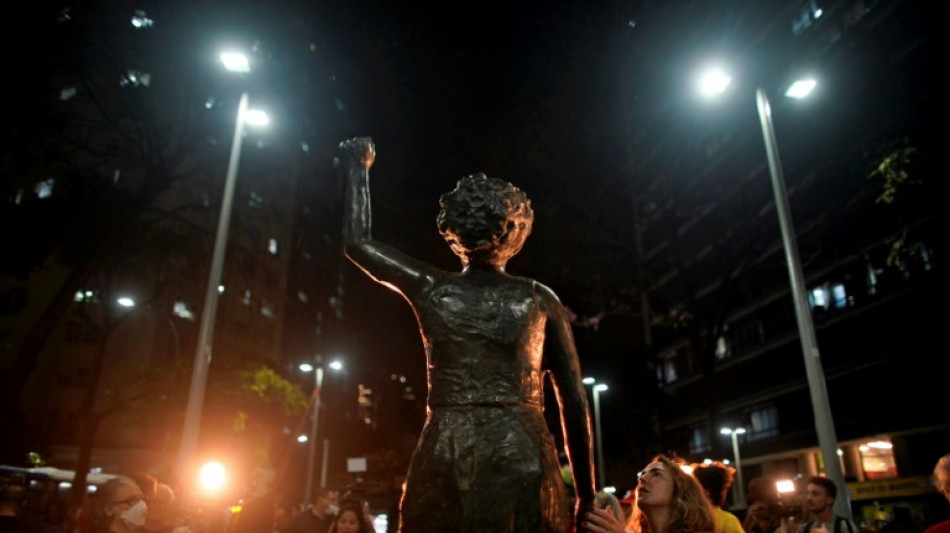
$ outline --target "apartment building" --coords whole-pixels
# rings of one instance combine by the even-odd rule
[[[946,376],[941,367],[939,319],[930,302],[947,287],[940,258],[940,215],[934,197],[935,159],[947,137],[933,128],[930,115],[937,94],[924,66],[935,58],[937,37],[927,22],[930,8],[907,1],[788,2],[757,24],[757,42],[750,41],[747,54],[769,62],[755,69],[758,79],[747,83],[728,120],[697,126],[713,112],[678,114],[671,124],[681,132],[680,143],[662,145],[643,166],[641,238],[649,310],[662,446],[694,460],[735,459],[731,438],[720,429],[745,429],[737,438],[744,484],[754,477],[792,478],[824,473],[803,354],[772,183],[752,89],[757,85],[768,93],[809,307],[820,355],[842,465],[856,519],[871,528],[874,513],[908,498],[920,513],[940,512],[927,477],[950,440],[950,419],[941,405]],[[816,104],[786,101],[778,91],[791,72],[806,63],[824,84]],[[883,199],[886,169],[911,175],[891,201]],[[900,164],[879,167],[888,155]]]

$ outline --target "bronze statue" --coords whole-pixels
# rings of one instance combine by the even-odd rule
[[[519,251],[532,229],[533,211],[525,193],[507,182],[476,173],[459,180],[456,189],[441,196],[437,227],[463,265],[461,272],[442,271],[371,238],[369,171],[375,159],[375,147],[370,137],[352,139],[340,144],[346,179],[344,231],[345,255],[371,278],[401,294],[411,304],[419,324],[428,365],[427,419],[410,464],[400,506],[399,531],[403,533],[437,533],[566,532],[579,531],[584,512],[592,506],[595,498],[589,411],[578,358],[567,313],[555,293],[537,281],[505,273],[506,262]],[[573,473],[576,498],[572,516],[554,442],[543,415],[543,378],[548,372],[555,387],[567,455]]]

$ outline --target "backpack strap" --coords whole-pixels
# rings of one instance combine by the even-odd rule
[[[851,525],[848,520],[841,516],[836,516],[835,519],[834,529],[834,533],[857,533],[851,530],[853,529]],[[846,525],[847,532],[843,532],[842,524]]]

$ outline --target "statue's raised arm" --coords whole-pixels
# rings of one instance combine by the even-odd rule
[[[371,211],[369,171],[375,161],[376,153],[374,144],[371,137],[356,137],[340,144],[340,153],[344,168],[346,186],[344,205],[344,253],[349,259],[374,280],[387,286],[405,295],[413,286],[430,281],[432,269],[425,264],[408,256],[391,246],[372,239],[371,232]]]

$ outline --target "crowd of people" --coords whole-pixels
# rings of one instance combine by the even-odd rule
[[[30,499],[30,485],[25,476],[19,474],[0,479],[0,533],[374,533],[374,521],[368,502],[357,494],[324,488],[318,489],[311,505],[290,504],[274,492],[265,492],[249,498],[231,509],[221,509],[222,519],[211,520],[185,505],[172,486],[147,473],[138,472],[115,477],[99,485],[81,506],[69,513],[66,500],[57,496],[42,505]],[[38,507],[45,507],[45,513],[37,513]]]
[[[850,518],[835,514],[834,507],[839,489],[832,480],[822,476],[808,477],[801,502],[784,502],[773,483],[765,478],[756,478],[749,482],[744,519],[723,508],[734,479],[734,469],[721,463],[689,464],[677,458],[659,454],[640,472],[629,510],[622,517],[609,508],[596,508],[588,512],[582,525],[585,531],[591,533],[861,533],[862,529]],[[911,520],[909,507],[896,505],[894,517],[879,529],[880,533],[921,533],[921,529]],[[936,465],[933,477],[935,488],[950,501],[950,453],[940,458]],[[922,533],[950,533],[950,520],[931,525]]]
[[[617,499],[604,493],[597,494],[597,507],[587,513],[581,526],[587,533],[858,533],[862,531],[851,518],[836,515],[833,509],[839,488],[826,477],[816,476],[808,478],[801,501],[791,506],[782,501],[773,483],[763,478],[752,479],[747,488],[744,519],[724,508],[728,494],[734,482],[735,470],[723,463],[689,464],[676,457],[657,455],[638,475],[638,482],[627,507],[621,507]],[[0,533],[195,533],[187,522],[173,487],[145,473],[115,477],[101,485],[88,502],[71,515],[62,500],[50,500],[46,514],[36,521],[23,516],[29,488],[27,481],[14,476],[0,482]],[[289,505],[273,493],[268,492],[249,499],[227,525],[225,533],[371,533],[375,532],[368,502],[352,492],[344,493],[334,489],[319,488],[308,506]],[[950,533],[950,520],[933,524],[923,530],[911,521],[907,506],[894,507],[894,518],[881,528],[879,533]],[[933,475],[934,488],[950,502],[950,457],[949,453],[938,460]]]

